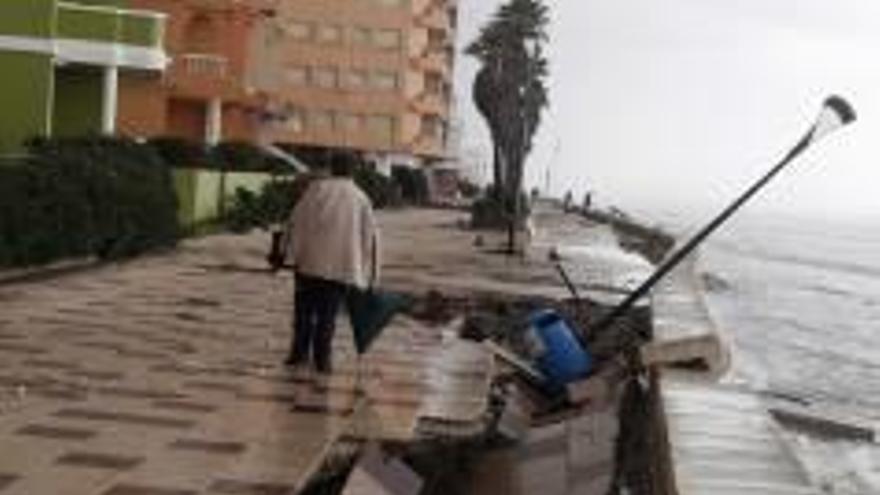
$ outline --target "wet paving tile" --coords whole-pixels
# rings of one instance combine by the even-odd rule
[[[61,465],[83,468],[103,469],[123,471],[132,469],[142,463],[144,459],[140,457],[126,456],[111,454],[88,452],[73,452],[64,455],[58,458],[54,463]]]
[[[16,430],[15,434],[59,440],[86,440],[94,437],[98,434],[95,430],[38,424],[31,424]]]
[[[28,391],[28,393],[41,397],[49,399],[77,402],[88,400],[88,394],[87,389],[77,388],[50,388],[37,387]]]
[[[166,487],[129,484],[117,484],[99,495],[197,495],[196,491]]]
[[[168,358],[168,354],[158,351],[138,350],[126,349],[119,352],[122,357],[139,359],[148,360],[163,360]]]
[[[96,390],[99,394],[104,395],[123,398],[163,400],[185,399],[185,395],[174,391],[166,390],[158,390],[131,388],[119,386],[108,386],[101,387]]]
[[[21,476],[10,474],[0,473],[0,491],[1,491],[10,486],[18,480]]]
[[[177,439],[169,445],[170,449],[200,452],[214,454],[235,455],[243,453],[247,447],[245,444],[239,442],[207,440],[201,439]]]
[[[276,393],[257,393],[244,392],[236,394],[236,398],[243,401],[262,402],[275,403],[279,404],[292,405],[296,403],[296,395],[293,393],[286,393],[282,392]]]
[[[126,348],[123,344],[114,342],[98,341],[84,341],[73,344],[77,347],[92,349],[109,351],[119,353],[125,352]]]
[[[295,492],[296,487],[286,484],[259,482],[252,482],[227,479],[214,481],[209,487],[209,491],[220,494],[233,495],[288,495]]]
[[[160,409],[197,413],[203,413],[205,414],[214,412],[218,410],[218,406],[210,404],[180,400],[159,400],[152,403],[153,407]]]
[[[201,369],[197,369],[193,367],[184,366],[174,363],[162,363],[150,367],[149,370],[154,373],[183,375],[188,376],[195,376],[203,373]]]
[[[243,388],[241,385],[221,382],[201,381],[188,381],[183,384],[184,388],[189,388],[201,390],[219,391],[235,393],[237,394],[243,392]]]
[[[0,352],[23,355],[39,355],[48,353],[47,349],[33,345],[16,343],[12,342],[0,341]]]
[[[89,421],[121,423],[161,428],[168,428],[185,429],[193,427],[196,422],[192,420],[143,414],[127,413],[118,413],[85,409],[68,408],[58,411],[53,416],[65,419],[79,419]]]
[[[21,362],[22,364],[29,367],[59,370],[70,370],[79,368],[79,364],[72,362],[48,359],[27,359]]]
[[[108,370],[86,370],[81,369],[77,370],[74,370],[69,373],[72,376],[80,377],[98,381],[115,381],[123,379],[125,375],[121,372]]]
[[[300,401],[293,406],[293,410],[298,413],[304,413],[328,415],[335,415],[346,416],[352,413],[354,409],[353,404],[338,404],[328,403],[324,401]]]
[[[19,374],[0,374],[0,385],[11,387],[20,387],[22,386],[30,388],[35,387],[49,387],[57,383],[55,379],[43,376],[35,376]]]
[[[63,340],[75,340],[84,337],[90,337],[94,335],[95,331],[78,328],[68,328],[66,320],[59,322],[65,324],[65,327],[52,330],[49,334],[51,337]]]

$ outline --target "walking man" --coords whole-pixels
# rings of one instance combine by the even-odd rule
[[[288,259],[295,269],[294,333],[289,354],[284,363],[291,366],[307,365],[311,356],[316,372],[328,375],[332,370],[331,350],[338,310],[350,288],[365,289],[373,283],[378,275],[378,233],[371,202],[364,192],[354,183],[352,176],[356,162],[355,156],[349,153],[337,153],[330,158],[331,177],[315,180],[308,188],[293,210],[285,230],[284,242]]]

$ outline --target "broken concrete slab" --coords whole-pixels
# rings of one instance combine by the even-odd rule
[[[350,475],[341,495],[417,495],[424,484],[423,479],[399,459],[385,455],[377,445],[369,444]]]

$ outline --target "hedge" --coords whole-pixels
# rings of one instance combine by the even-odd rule
[[[408,204],[417,205],[424,205],[428,203],[430,199],[430,194],[427,176],[423,170],[410,168],[405,166],[392,166],[392,179],[401,188],[402,200]]]
[[[132,256],[155,248],[172,246],[178,241],[177,205],[170,172],[151,147],[138,144],[129,140],[92,137],[54,140],[39,140],[29,143],[27,156],[0,167],[0,267],[12,267],[44,264],[62,259],[93,256],[103,259],[115,259]]]
[[[267,229],[280,222],[286,221],[293,207],[316,176],[309,174],[301,174],[292,179],[277,180],[265,185],[259,194],[241,188],[237,190],[223,221],[227,228],[234,232],[243,233],[255,228]],[[356,170],[353,179],[367,195],[376,209],[399,206],[401,202],[399,188],[393,181],[365,165],[361,165]]]
[[[232,172],[263,172],[275,174],[288,174],[293,172],[292,167],[255,145],[245,141],[228,141],[217,144],[213,147],[176,137],[158,137],[150,140],[149,143],[168,166],[179,168],[193,168]]]

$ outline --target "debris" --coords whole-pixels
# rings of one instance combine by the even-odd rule
[[[386,456],[376,444],[369,444],[353,471],[341,495],[415,495],[420,492],[424,482],[418,475],[399,459]]]
[[[542,373],[528,362],[509,350],[492,341],[484,341],[484,344],[489,351],[495,356],[514,368],[530,382],[534,384],[544,383],[546,379]]]
[[[872,427],[865,425],[859,425],[853,420],[834,416],[833,414],[816,411],[805,408],[798,409],[774,407],[769,410],[772,416],[783,425],[790,428],[820,437],[841,440],[874,443],[878,441],[877,434]]]

